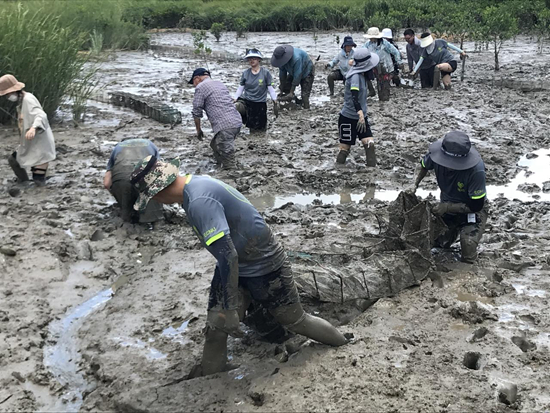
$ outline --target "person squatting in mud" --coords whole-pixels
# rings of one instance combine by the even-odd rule
[[[24,91],[25,84],[20,82],[12,75],[8,74],[0,77],[0,96],[4,96],[10,101],[17,105],[17,116],[20,139],[18,148],[8,158],[8,162],[20,183],[30,180],[25,167],[31,167],[32,179],[36,186],[44,186],[46,182],[46,174],[49,163],[56,159],[56,154],[54,138],[47,116],[36,97],[31,93]]]
[[[412,74],[415,66],[420,59],[422,53],[421,42],[415,35],[415,32],[409,28],[404,31],[404,38],[407,43],[406,48],[409,72]],[[420,79],[422,88],[433,87],[433,74],[431,77],[428,70],[422,70],[424,69],[428,69],[436,65],[429,57],[424,59],[420,67]],[[417,74],[416,72],[413,77],[416,78]]]
[[[440,202],[431,212],[442,217],[448,228],[447,232],[436,239],[435,243],[437,247],[449,248],[460,235],[461,255],[464,262],[473,263],[477,257],[477,248],[484,231],[488,215],[488,203],[486,199],[485,172],[485,167],[480,155],[472,145],[467,134],[460,131],[450,131],[441,139],[431,144],[428,153],[422,158],[420,167],[413,186],[407,192],[414,193],[430,169],[435,171],[437,182],[441,191]]]
[[[135,210],[144,210],[151,199],[168,204],[178,203],[183,206],[189,221],[201,243],[217,260],[210,291],[204,349],[201,363],[202,374],[207,375],[222,371],[227,367],[227,335],[241,337],[240,321],[252,300],[263,305],[279,323],[290,331],[333,346],[339,346],[347,343],[346,337],[327,321],[305,313],[302,307],[286,253],[260,214],[244,196],[231,186],[210,177],[194,175],[179,176],[179,160],[164,162],[149,156],[136,166],[131,181],[139,189],[139,197],[135,205]]]
[[[429,33],[423,33],[421,36],[421,43],[422,53],[412,72],[413,77],[421,68],[421,76],[424,76],[428,85],[430,85],[435,89],[439,88],[441,79],[446,90],[451,90],[451,74],[456,71],[458,64],[453,55],[448,49],[451,49],[460,53],[460,58],[463,59],[467,57],[466,53],[456,46],[441,39],[434,40],[433,36]],[[434,65],[423,66],[424,60],[430,58]],[[424,70],[424,75],[422,73]]]
[[[274,110],[276,117],[278,114],[278,109],[277,94],[274,89],[272,76],[268,69],[260,66],[260,63],[263,57],[260,51],[256,49],[248,49],[245,58],[251,67],[243,72],[240,82],[240,85],[234,96],[235,106],[241,115],[244,124],[249,128],[251,133],[265,131],[267,127],[267,93],[269,93],[274,105]]]
[[[347,73],[346,78],[344,98],[344,104],[339,116],[338,122],[340,149],[336,161],[339,164],[344,164],[350,152],[351,146],[355,145],[357,138],[359,138],[365,149],[367,166],[373,167],[376,166],[376,159],[373,135],[367,119],[367,98],[366,73],[378,65],[379,61],[378,55],[370,52],[365,48],[360,48],[355,51],[353,59],[349,62],[351,67]]]
[[[390,94],[390,81],[394,75],[394,64],[392,60],[392,55],[398,65],[402,65],[401,56],[397,48],[385,39],[377,27],[371,27],[364,36],[367,40],[364,46],[372,53],[376,53],[379,57],[380,61],[379,65],[374,72],[374,76],[377,80],[377,84],[379,99],[383,101],[389,100]],[[372,84],[372,78],[368,78],[368,82],[369,95],[373,97],[376,93]]]
[[[159,150],[149,139],[126,139],[116,145],[113,150],[108,161],[103,183],[105,188],[115,197],[120,208],[121,216],[124,221],[136,223],[151,223],[163,219],[163,205],[153,200],[147,204],[147,208],[143,211],[138,212],[134,210],[133,206],[138,197],[138,191],[130,182],[130,178],[136,164],[149,155],[159,158]]]
[[[350,67],[348,63],[353,56],[354,53],[353,48],[357,46],[351,36],[345,36],[339,53],[331,62],[326,65],[326,69],[332,69],[331,73],[327,77],[327,84],[328,82],[330,96],[334,95],[335,80],[340,80],[345,82],[346,74]]]
[[[234,141],[239,132],[242,125],[242,120],[241,116],[234,106],[234,103],[227,88],[222,82],[211,79],[209,70],[202,68],[198,68],[193,73],[188,83],[194,85],[195,91],[192,113],[195,123],[198,138],[202,140],[204,134],[201,128],[201,119],[205,110],[213,130],[214,136],[210,144],[213,150],[216,163],[226,169],[232,169],[236,166],[235,157],[235,148]]]
[[[301,104],[304,109],[309,109],[310,105],[310,97],[314,80],[315,70],[314,64],[306,52],[290,45],[284,45],[275,48],[271,60],[272,66],[279,68],[280,91],[284,96],[279,96],[279,101],[291,101],[294,97],[296,104]],[[301,101],[295,97],[295,90],[297,86],[301,86]]]

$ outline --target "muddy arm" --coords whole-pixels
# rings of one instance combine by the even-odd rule
[[[231,238],[229,235],[225,235],[211,244],[208,248],[209,252],[216,258],[220,272],[221,283],[223,290],[223,300],[222,304],[224,309],[229,310],[237,310],[239,306],[238,293],[239,270],[238,267],[238,255]]]
[[[105,189],[110,190],[110,189],[112,185],[112,173],[109,169],[108,171],[106,171],[103,182]]]

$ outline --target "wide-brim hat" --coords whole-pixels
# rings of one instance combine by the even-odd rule
[[[382,34],[379,29],[378,27],[371,27],[371,29],[370,27],[365,35],[364,33],[364,37],[368,39],[378,39],[382,38]]]
[[[249,58],[256,58],[263,59],[263,56],[261,52],[257,49],[247,49],[246,54],[244,58],[245,60]]]
[[[0,77],[0,97],[10,93],[15,92],[22,90],[25,86],[25,84],[17,81],[17,79],[12,75],[8,74]]]
[[[380,58],[376,53],[371,53],[368,49],[364,48],[358,48],[354,50],[353,59],[354,63],[346,74],[346,78],[350,78],[352,75],[366,72],[372,69],[378,65]]]
[[[271,58],[271,65],[275,67],[280,67],[287,63],[292,58],[294,50],[293,46],[289,45],[284,45],[276,47]]]
[[[138,163],[135,167],[131,177],[131,183],[138,189],[139,193],[138,197],[134,205],[134,209],[138,211],[142,211],[146,209],[148,202],[157,194],[173,183],[179,174],[180,159],[175,159],[165,163],[154,156],[150,155]]]
[[[345,36],[343,42],[341,46],[341,47],[343,50],[345,46],[348,46],[357,47],[356,43],[353,40],[352,36]]]
[[[384,28],[381,33],[383,38],[392,39],[393,39],[393,33],[391,29],[389,28]]]
[[[456,170],[466,170],[472,168],[480,162],[481,157],[477,150],[473,147],[467,134],[461,131],[450,131],[441,139],[431,144],[429,147],[430,156],[433,162],[445,167]]]
[[[427,36],[420,39],[421,43],[421,47],[424,48],[428,47],[430,45],[434,42],[433,36],[431,35]]]

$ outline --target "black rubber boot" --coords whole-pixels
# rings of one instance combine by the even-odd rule
[[[235,107],[241,116],[242,120],[242,123],[245,124],[247,123],[247,114],[246,107],[245,103],[241,101],[237,101],[235,104]]]
[[[302,99],[302,107],[305,109],[310,109],[310,103],[309,96],[304,96]]]
[[[14,173],[18,179],[19,182],[24,182],[29,180],[28,174],[27,173],[25,169],[20,166],[16,159],[16,152],[13,153],[13,154],[8,157],[8,162]]]
[[[433,89],[436,90],[440,87],[440,80],[441,74],[440,70],[437,66],[434,68],[433,83]]]
[[[31,168],[33,180],[36,186],[42,187],[41,186],[46,186],[46,175],[47,169],[33,167]]]
[[[337,156],[336,162],[339,164],[345,164],[347,158],[349,154],[349,151],[343,150],[341,149]]]
[[[363,145],[365,150],[366,158],[366,162],[367,166],[372,167],[376,167],[377,163],[376,159],[375,148],[374,142],[371,141]]]
[[[334,89],[335,85],[334,80],[332,73],[330,73],[327,77],[327,81],[329,88],[330,96],[333,96],[334,94]]]

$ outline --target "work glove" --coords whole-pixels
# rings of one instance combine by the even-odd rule
[[[197,138],[202,141],[204,137],[204,134],[202,130],[199,130],[197,134]]]
[[[405,189],[405,193],[412,195],[414,195],[415,194],[418,187],[416,184],[413,184]]]
[[[207,323],[214,328],[221,330],[230,335],[234,337],[240,338],[244,336],[243,332],[240,328],[240,319],[237,310],[223,310],[219,311],[209,311],[207,317]]]
[[[432,212],[434,215],[441,216],[450,213],[471,213],[471,211],[465,204],[461,203],[440,203],[432,208]]]
[[[362,110],[361,110],[357,112],[359,116],[359,119],[357,125],[357,132],[360,133],[364,133],[366,130],[366,123],[363,112]]]

